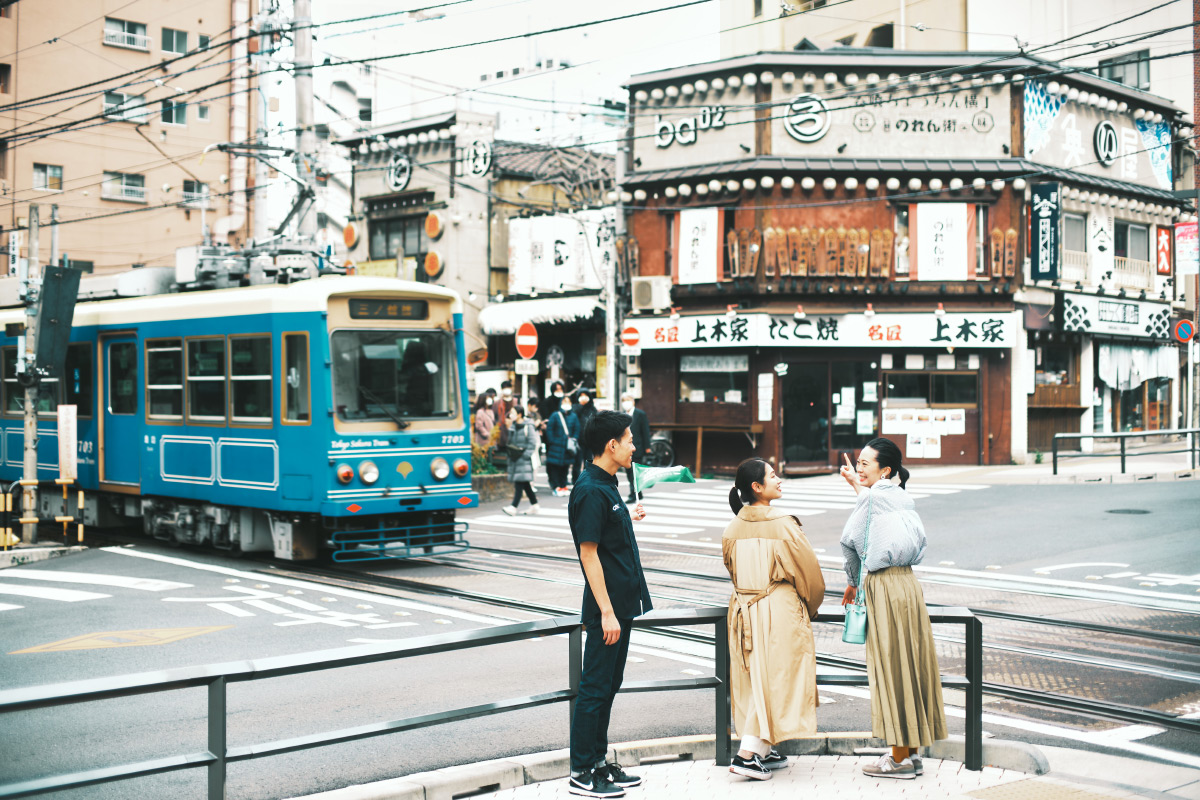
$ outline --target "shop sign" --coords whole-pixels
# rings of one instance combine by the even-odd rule
[[[1171,137],[1168,123],[1133,119],[1130,113],[1118,113],[1084,104],[1067,102],[1064,96],[1047,92],[1045,80],[1030,80],[1025,82],[1023,119],[1025,155],[1041,164],[1074,169],[1090,174],[1154,186],[1167,190],[1173,189],[1170,151]]]
[[[1062,322],[1064,331],[1118,335],[1143,338],[1165,339],[1169,336],[1171,310],[1169,304],[1129,299],[1068,293],[1063,295],[1063,307]]]
[[[389,187],[392,191],[399,192],[406,189],[411,179],[413,168],[411,159],[407,154],[397,153],[390,159],[386,173],[386,179]]]
[[[674,321],[667,318],[638,318],[627,321],[639,330],[643,350],[704,348],[799,347],[856,347],[860,348],[951,347],[1000,349],[1011,348],[1020,329],[1016,311],[949,313],[939,316],[934,313],[878,313],[870,317],[862,313],[831,315],[810,314],[800,319],[792,315],[747,314],[686,316]]]
[[[910,215],[915,208],[917,235],[917,279],[921,281],[953,281],[966,280],[972,277],[971,261],[968,257],[967,229],[969,220],[966,203],[920,203],[910,208]]]
[[[1177,277],[1200,274],[1200,251],[1198,251],[1197,228],[1197,222],[1175,224],[1175,249],[1176,271]]]
[[[679,285],[715,283],[719,280],[719,246],[720,218],[718,209],[709,208],[705,209],[686,209],[679,212],[680,261],[678,267],[678,281]]]
[[[460,150],[459,156],[460,160],[460,166],[459,175],[477,177],[483,177],[490,172],[493,159],[492,142],[477,139],[472,141]]]
[[[601,289],[606,275],[616,261],[615,234],[615,211],[611,209],[579,211],[571,215],[550,215],[527,218],[516,218],[509,221],[509,290],[511,294],[527,294],[534,290],[551,291],[578,289]]]
[[[804,143],[814,142],[822,138],[831,127],[831,114],[821,98],[814,94],[806,93],[795,97],[788,106],[782,122],[786,131],[794,140]]]
[[[1170,227],[1156,226],[1156,256],[1157,274],[1161,276],[1170,276],[1172,272],[1172,254],[1173,236]]]
[[[1035,185],[1032,189],[1033,233],[1033,244],[1031,262],[1032,276],[1034,280],[1056,280],[1059,276],[1060,238],[1060,218],[1061,200],[1060,185],[1056,183],[1044,183]]]
[[[655,119],[655,143],[658,148],[666,148],[675,143],[685,146],[696,144],[698,132],[725,128],[726,107],[722,106],[708,106],[700,109],[699,114],[674,121],[664,118],[659,114]]]
[[[749,372],[748,354],[719,354],[717,355],[685,355],[680,358],[680,372]]]

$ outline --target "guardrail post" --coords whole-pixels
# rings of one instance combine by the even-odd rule
[[[227,713],[226,677],[222,675],[214,679],[208,688],[208,750],[217,759],[208,765],[208,800],[226,800]]]
[[[1121,474],[1125,474],[1126,470],[1126,437],[1120,437],[1120,454]]]
[[[717,766],[729,766],[731,762],[731,720],[729,671],[730,673],[728,638],[727,617],[723,615],[714,623],[715,665],[715,676],[720,683],[715,692],[715,760]]]
[[[966,674],[969,684],[966,694],[965,710],[964,765],[969,770],[980,771],[983,765],[982,748],[982,712],[983,690],[982,637],[982,621],[973,615],[966,623]]]
[[[574,718],[577,699],[582,673],[583,651],[583,625],[579,624],[569,632],[569,688],[572,694],[568,704],[569,709],[568,730]]]
[[[1052,474],[1057,476],[1058,472],[1058,439],[1056,434],[1052,439],[1052,459],[1053,469]]]
[[[1189,449],[1191,469],[1195,470],[1197,467],[1197,449],[1198,439],[1200,439],[1195,432],[1189,433]]]

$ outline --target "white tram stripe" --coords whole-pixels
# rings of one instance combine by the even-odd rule
[[[15,567],[4,570],[4,578],[19,578],[29,580],[47,581],[126,588],[154,592],[188,588],[192,588],[191,584],[156,579],[132,577],[117,575],[33,569],[28,567]]]
[[[0,594],[21,596],[69,602],[75,602],[108,598],[112,595],[76,590],[0,583]]]

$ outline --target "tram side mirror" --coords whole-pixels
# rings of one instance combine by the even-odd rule
[[[288,386],[294,389],[299,389],[301,382],[299,369],[296,367],[289,368],[286,380]]]

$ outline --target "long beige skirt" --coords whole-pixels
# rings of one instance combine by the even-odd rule
[[[890,746],[916,747],[932,745],[933,741],[946,738],[947,733],[939,669],[931,627],[921,588],[910,567],[893,567],[881,571],[868,573],[864,582],[865,601],[868,608],[868,629],[866,645],[866,661],[871,697],[872,736],[884,739]]]

